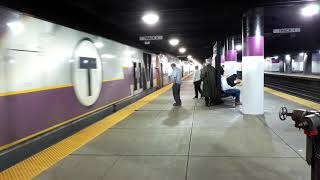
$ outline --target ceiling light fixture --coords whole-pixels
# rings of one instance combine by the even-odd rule
[[[149,25],[153,25],[157,23],[159,21],[159,17],[156,13],[150,12],[149,13],[145,13],[147,14],[143,15],[142,19],[143,21],[144,22]]]
[[[173,38],[169,40],[170,45],[174,46],[178,45],[180,41],[178,39],[174,38]]]
[[[186,48],[182,47],[180,48],[179,49],[180,54],[181,53],[185,53],[186,52]]]
[[[319,13],[320,12],[320,8],[318,4],[310,4],[308,5],[303,8],[302,7],[301,14],[306,17],[310,17],[315,15]]]

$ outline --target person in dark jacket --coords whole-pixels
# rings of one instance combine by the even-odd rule
[[[228,85],[231,85],[229,86],[233,87],[240,83],[237,78],[237,74],[234,74],[232,75],[227,78],[226,78]]]
[[[201,78],[203,81],[203,89],[202,94],[205,98],[206,107],[214,104],[214,99],[216,96],[216,72],[215,68],[211,65],[211,59],[207,59],[206,61],[206,65],[202,70],[201,74]]]

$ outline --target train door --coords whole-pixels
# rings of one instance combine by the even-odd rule
[[[144,65],[143,70],[143,90],[145,90],[150,87],[150,66],[148,58],[149,54],[145,53],[143,53],[143,61]],[[151,57],[150,60],[151,62]]]
[[[139,83],[139,89],[143,88],[142,87],[142,76],[144,76],[142,72],[142,67],[141,63],[138,63],[139,71],[139,79],[138,77]]]
[[[137,63],[135,62],[133,62],[133,72],[134,86],[133,90],[136,91],[138,88],[137,71]]]
[[[164,79],[163,81],[164,76],[163,71],[163,65],[164,64],[160,63],[160,72],[161,84],[161,88],[164,84]]]
[[[147,58],[148,56],[148,62],[149,72],[148,70],[149,74],[150,88],[153,88],[153,70],[152,59],[151,54],[148,54]]]

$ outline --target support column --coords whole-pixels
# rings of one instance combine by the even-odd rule
[[[288,54],[287,56],[286,54],[284,59],[285,65],[285,72],[287,73],[291,73],[292,71],[292,57]]]
[[[264,12],[263,8],[257,8],[248,11],[243,17],[243,46],[242,69],[242,77],[243,81],[242,92],[243,113],[251,115],[260,115],[264,114],[264,50],[264,18],[263,16]]]
[[[279,72],[282,73],[284,72],[284,56],[279,56]]]
[[[224,43],[220,42],[217,43],[220,43],[220,47],[217,46],[217,52],[220,51],[220,65],[222,66],[223,65],[224,66],[226,58],[225,51],[225,47]]]
[[[311,74],[312,72],[312,52],[310,51],[304,54],[304,67],[303,65],[304,74]]]
[[[224,69],[226,74],[230,75],[235,74],[237,74],[237,52],[235,48],[235,44],[234,37],[231,37],[227,39],[227,44],[226,42],[227,50],[227,54],[225,62],[225,67]]]
[[[223,43],[221,41],[217,41],[217,45],[216,47],[217,49],[216,54],[217,52],[215,59],[216,78],[216,87],[217,97],[215,98],[215,102],[216,104],[220,104],[222,103],[221,96],[221,73],[222,69],[221,65],[223,50]]]

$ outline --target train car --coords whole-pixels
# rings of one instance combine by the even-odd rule
[[[190,69],[191,64],[185,65],[176,57],[166,54],[157,54],[130,46],[99,36],[83,32],[39,19],[10,9],[0,7],[0,36],[1,40],[0,47],[0,151],[11,147],[53,130],[108,107],[116,103],[147,91],[162,87],[170,82],[169,76],[171,71],[170,64],[174,62],[181,68],[186,66]],[[185,76],[192,71],[185,71]]]

